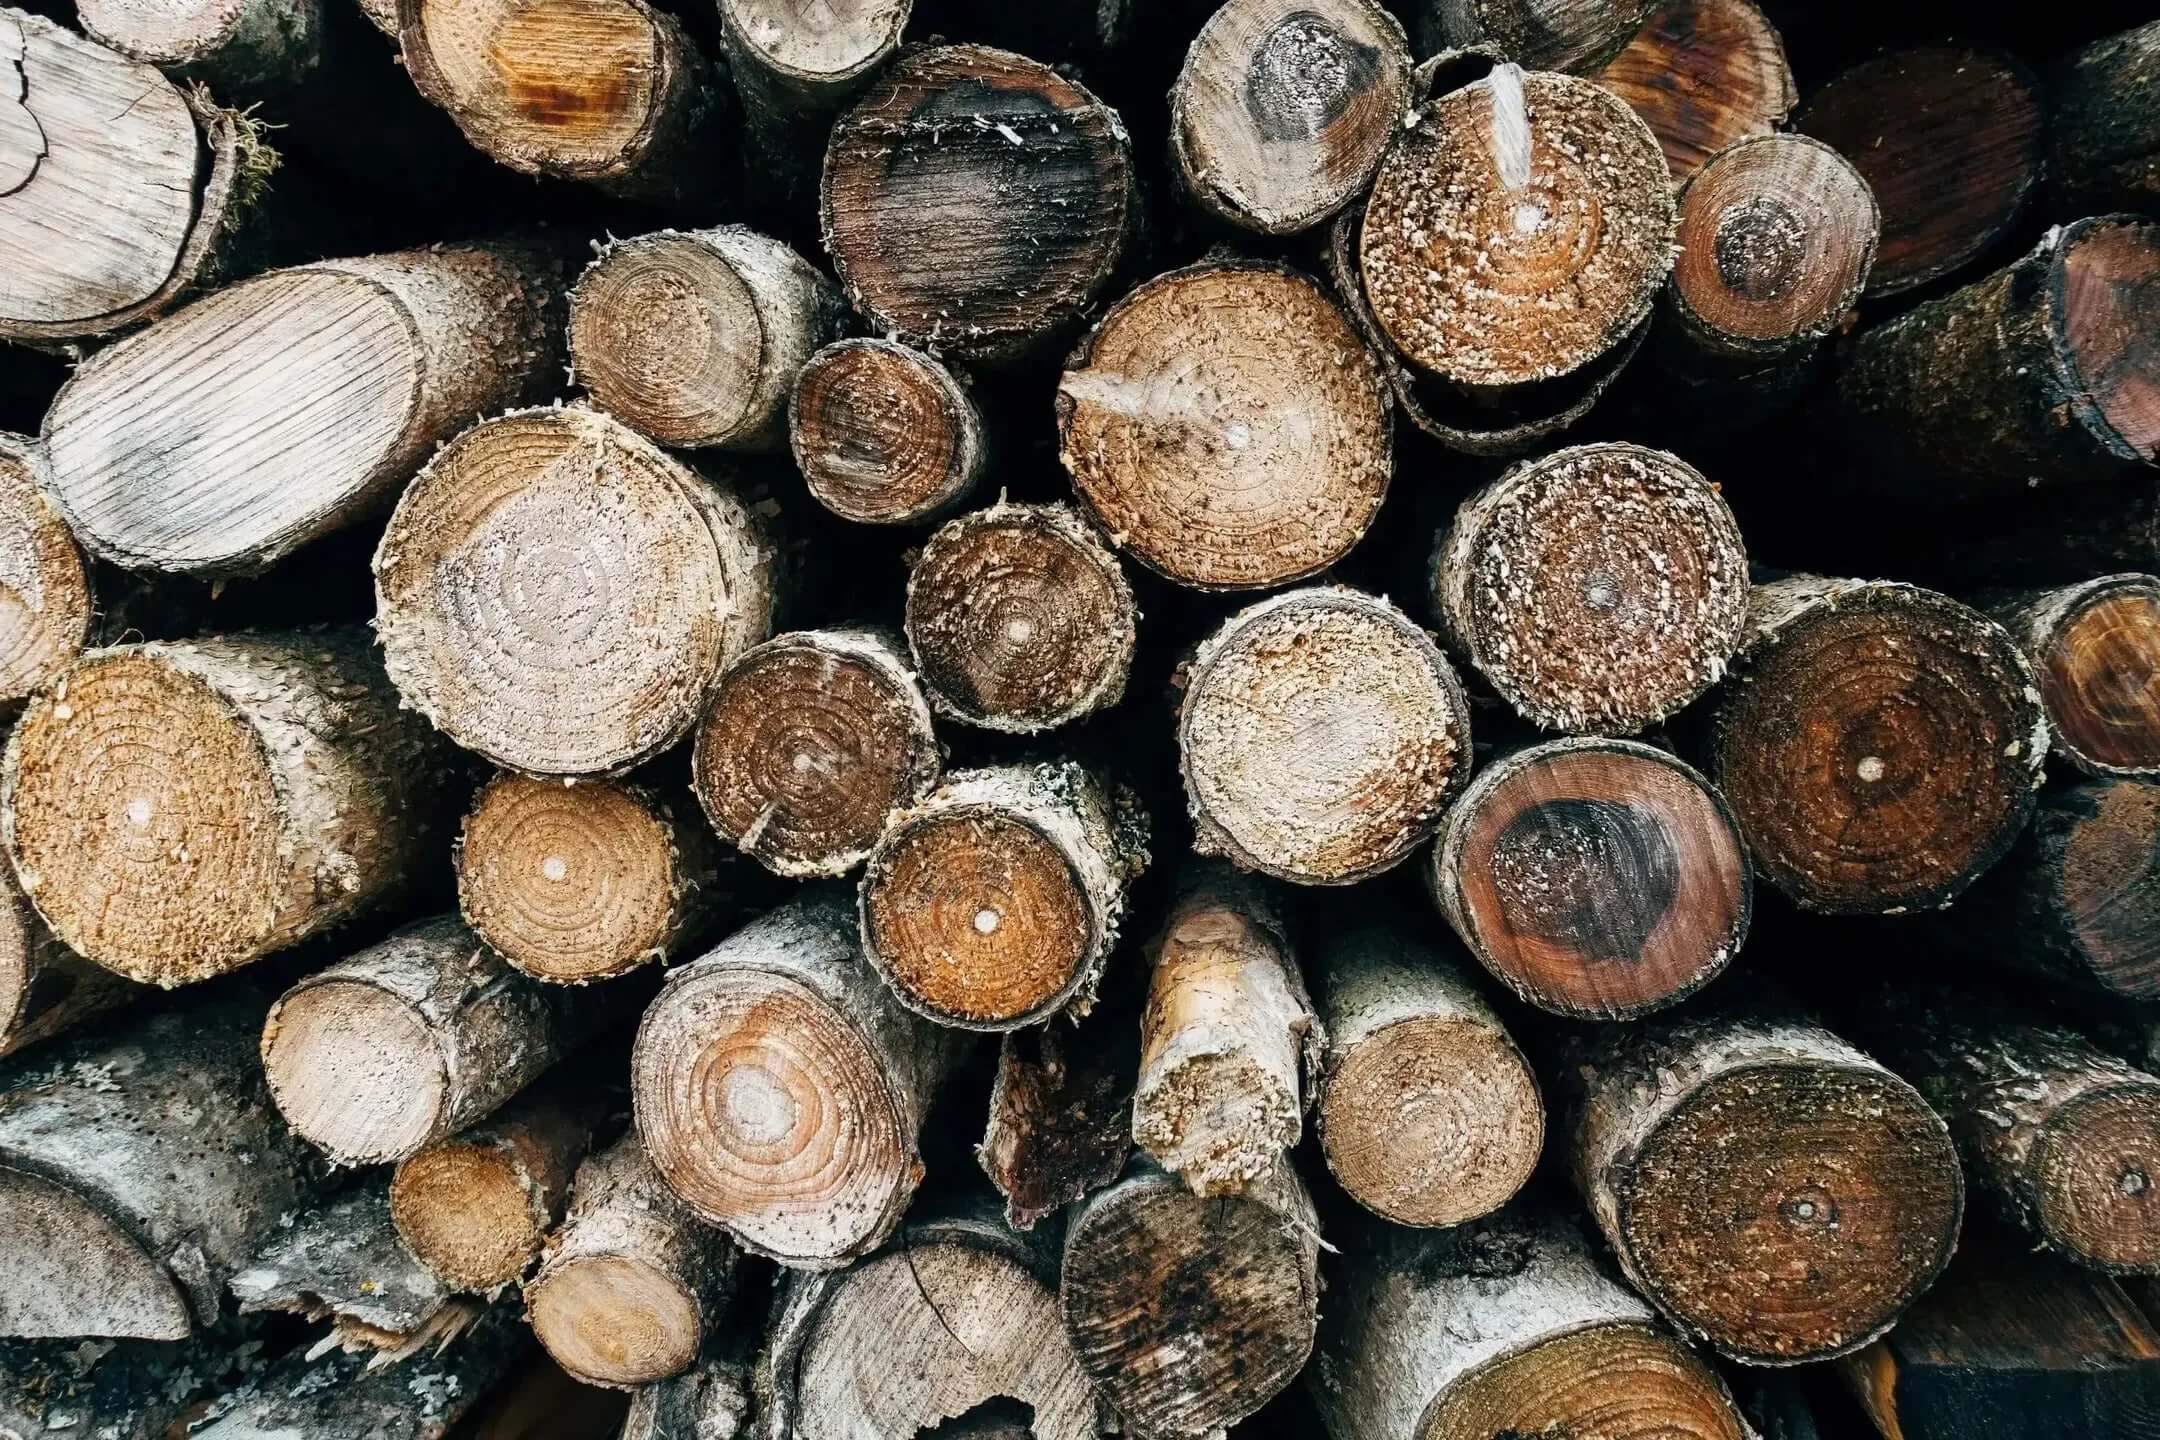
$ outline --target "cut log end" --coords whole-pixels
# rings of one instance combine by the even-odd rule
[[[2118,1274],[2160,1274],[2160,1131],[2160,1083],[2143,1076],[2088,1090],[2052,1112],[2034,1138],[2029,1162],[2036,1223],[2046,1240],[2089,1265]]]
[[[2160,644],[2160,577],[2128,574],[2105,577],[2033,598],[2004,619],[2036,668],[2057,755],[2087,774],[2130,776],[2160,775]]]
[[[546,1213],[536,1214],[532,1194],[511,1153],[494,1146],[450,1143],[427,1148],[398,1166],[390,1192],[393,1219],[404,1242],[429,1270],[456,1289],[485,1293],[516,1281],[538,1253],[545,1236]]]
[[[548,1268],[524,1293],[534,1332],[548,1352],[569,1372],[591,1383],[628,1387],[652,1383],[679,1373],[693,1363],[702,1342],[704,1322],[699,1297],[686,1288],[680,1276],[631,1254],[581,1256]]]
[[[41,1177],[0,1166],[0,1205],[9,1251],[6,1288],[0,1294],[0,1334],[25,1338],[109,1336],[171,1341],[185,1339],[195,1331],[188,1301],[168,1268],[129,1233],[74,1190]]]
[[[838,3],[807,5],[797,0],[720,0],[719,8],[729,34],[731,51],[746,51],[782,81],[808,93],[827,94],[842,91],[893,53],[912,10],[911,0],[842,0]]]
[[[2050,309],[2071,391],[2098,412],[2096,417],[2079,417],[2112,454],[2149,465],[2160,459],[2160,339],[2160,242],[2160,221],[2104,216],[2073,227],[2065,234],[2050,282]]]
[[[1427,1414],[1416,1440],[1491,1440],[1495,1437],[1582,1433],[1660,1435],[1679,1440],[1742,1440],[1751,1433],[1736,1413],[1724,1383],[1684,1343],[1647,1325],[1603,1323],[1564,1333],[1502,1356],[1451,1387]]]
[[[1772,134],[1785,122],[1798,99],[1794,78],[1777,30],[1753,0],[1665,0],[1651,14],[1635,38],[1596,75],[1599,82],[1628,102],[1660,140],[1675,182],[1684,183],[1718,153],[1744,140]]]
[[[2050,911],[2047,923],[2067,924],[2070,942],[2090,981],[2107,993],[2135,1000],[2160,1000],[2160,790],[2142,782],[2095,782],[2043,802],[2063,816],[2059,861],[2051,861],[2045,884]],[[2020,934],[2037,937],[2044,932],[2026,919]],[[2090,800],[2077,803],[2081,791]]]
[[[95,605],[89,569],[64,522],[40,492],[38,470],[42,463],[33,443],[0,434],[0,704],[20,700],[54,684],[77,659],[89,638]]]
[[[1422,0],[1419,6],[1421,53],[1478,48],[1529,69],[1591,74],[1620,53],[1635,37],[1652,11],[1655,0]]]
[[[272,1013],[262,1040],[263,1067],[279,1109],[293,1129],[321,1149],[355,1163],[383,1162],[411,1154],[437,1132],[453,1080],[427,1021],[408,1000],[377,985],[354,979],[319,982],[286,996]]]
[[[847,339],[824,347],[799,371],[788,411],[792,453],[812,496],[833,513],[860,523],[891,525],[924,523],[942,517],[966,499],[980,481],[987,460],[982,417],[972,397],[947,367],[929,355],[884,339]]]

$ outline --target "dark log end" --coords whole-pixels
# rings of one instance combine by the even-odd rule
[[[1782,125],[1799,98],[1779,34],[1754,0],[1665,0],[1651,14],[1635,38],[1596,75],[1599,82],[1626,100],[1660,140],[1676,183],[1684,183],[1715,154],[1747,138],[1771,134]]]
[[[935,520],[962,501],[978,481],[985,462],[982,422],[972,399],[946,367],[928,355],[883,339],[848,339],[818,351],[799,373],[789,409],[791,450],[813,498],[843,518],[870,524],[912,524]]]
[[[2160,1082],[2142,1076],[2088,1090],[2052,1112],[2033,1140],[2030,1161],[2036,1224],[2044,1237],[2085,1264],[2118,1274],[2160,1272],[2160,1122]]]

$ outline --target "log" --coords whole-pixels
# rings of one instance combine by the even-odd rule
[[[1965,1197],[1956,1152],[1944,1124],[1913,1087],[1832,1033],[1811,1022],[1770,1012],[1710,1011],[1590,1034],[1565,1059],[1569,1103],[1563,1152],[1588,1209],[1632,1285],[1685,1331],[1744,1364],[1788,1365],[1848,1353],[1878,1338],[1942,1272],[1957,1242]]]
[[[1627,47],[1652,13],[1655,0],[1417,0],[1419,52],[1428,55],[1451,50],[1480,49],[1531,70],[1593,74]]]
[[[1023,1232],[1120,1176],[1131,1151],[1133,1102],[1138,1065],[1138,1028],[1123,1010],[1100,1006],[1078,1022],[1019,1029],[1002,1035],[984,1135],[976,1151],[978,1163],[1004,1200],[1007,1224]]]
[[[2012,233],[2028,204],[2043,169],[2045,120],[2040,83],[2020,62],[2006,55],[1951,47],[1931,47],[1880,54],[1843,72],[1811,96],[1794,119],[1796,129],[1835,148],[1861,172],[1881,208],[1883,235],[1865,294],[1872,300],[1906,292],[1960,270]]]
[[[695,791],[714,830],[768,869],[791,878],[844,875],[867,859],[893,811],[920,802],[933,788],[944,763],[928,702],[898,635],[880,626],[786,633],[748,651],[721,676],[696,731],[692,765]]]
[[[1338,561],[1365,536],[1387,492],[1393,447],[1385,390],[1367,349],[1338,307],[1312,280],[1275,263],[1225,260],[1175,270],[1145,283],[1114,304],[1068,362],[1056,392],[1060,456],[1080,497],[1113,543],[1165,578],[1206,591],[1262,589],[1309,577]]]
[[[1742,141],[1771,135],[1782,128],[1799,98],[1779,31],[1754,0],[1667,0],[1655,5],[1633,39],[1594,77],[1626,101],[1659,139],[1676,185],[1685,183],[1715,155]]]
[[[945,1026],[998,1032],[1038,1023],[1066,1008],[1085,1015],[1124,914],[1127,888],[1145,867],[1148,824],[1133,795],[1072,762],[1054,762],[954,771],[920,804],[895,812],[867,863],[859,889],[863,952],[903,1005]]]
[[[42,1042],[90,1019],[141,998],[142,987],[76,954],[54,938],[17,886],[9,868],[0,865],[0,1059]]]
[[[0,1336],[107,1336],[177,1341],[218,1321],[226,1282],[287,1217],[313,1202],[307,1154],[280,1122],[252,1062],[261,1004],[239,989],[153,1013],[123,1027],[75,1037],[11,1062],[0,1079],[0,1239]]]
[[[2050,727],[2053,756],[2087,775],[2145,777],[2160,775],[2160,625],[2160,576],[2117,573],[2054,589],[1984,596],[1982,605],[2008,629],[2034,668]]]
[[[1308,1385],[1333,1440],[1487,1440],[1491,1437],[1562,1435],[1672,1435],[1704,1440],[1751,1440],[1724,1383],[1708,1365],[1658,1325],[1651,1308],[1607,1276],[1574,1223],[1554,1213],[1517,1209],[1470,1227],[1435,1233],[1383,1230],[1353,1253],[1329,1306],[1329,1323]]]
[[[739,1253],[726,1235],[704,1224],[672,1192],[633,1133],[578,1166],[566,1219],[550,1242],[545,1261],[523,1291],[534,1334],[561,1368],[585,1384],[626,1389],[663,1380],[690,1369],[725,1312],[738,1283]]]
[[[840,334],[847,324],[846,305],[835,285],[783,243],[738,224],[701,230],[656,232],[604,245],[570,292],[568,342],[573,370],[600,407],[647,436],[671,447],[772,451],[786,443],[786,403],[799,373],[813,353]]]
[[[275,1231],[228,1283],[241,1313],[286,1312],[314,1321],[333,1321],[333,1337],[357,1352],[381,1351],[415,1353],[426,1340],[447,1345],[469,1327],[472,1317],[443,1284],[405,1250],[393,1225],[387,1181],[379,1174],[321,1208],[286,1219],[290,1224]]]
[[[1407,37],[1395,16],[1375,0],[1232,0],[1213,13],[1194,38],[1171,92],[1171,159],[1184,194],[1205,213],[1230,225],[1268,235],[1291,235],[1319,224],[1365,189],[1409,101],[1411,60]]]
[[[1522,748],[1489,761],[1445,818],[1426,874],[1441,911],[1471,953],[1521,1000],[1550,1012],[1582,1019],[1627,1020],[1678,1004],[1721,974],[1746,939],[1754,892],[1748,851],[1730,809],[1700,773],[1666,752],[1638,742],[1586,738],[1557,740]]]
[[[1357,1203],[1397,1225],[1433,1227],[1459,1225],[1497,1210],[1527,1182],[1540,1155],[1546,1126],[1543,1102],[1531,1067],[1460,961],[1398,928],[1367,924],[1331,933],[1318,947],[1317,994],[1327,1040],[1315,1110],[1323,1155],[1331,1175]]]
[[[760,515],[734,486],[711,481],[604,414],[574,408],[516,411],[467,430],[433,458],[400,499],[375,557],[377,627],[388,669],[406,700],[454,741],[508,768],[535,775],[621,774],[687,734],[724,667],[772,631],[779,555]]]
[[[125,645],[90,652],[57,690],[33,699],[10,740],[0,780],[0,829],[24,891],[54,935],[72,950],[128,978],[169,987],[215,977],[336,926],[392,898],[443,848],[448,829],[438,821],[452,758],[416,718],[400,710],[362,631],[355,627]]]
[[[1946,907],[2009,848],[2030,817],[2050,738],[2032,670],[2001,626],[1936,592],[1898,583],[1795,576],[1756,586],[1750,606],[1748,639],[1710,720],[1707,770],[1738,821],[1759,873],[1804,909],[1833,914],[1895,912]]]
[[[1635,733],[1672,715],[1719,680],[1745,634],[1749,566],[1739,527],[1717,489],[1691,466],[1672,454],[1624,443],[1579,446],[1517,464],[1464,502],[1432,553],[1431,592],[1443,635],[1516,711],[1541,728],[1579,733]]]
[[[0,1433],[40,1440],[56,1435],[112,1440],[166,1440],[219,1394],[241,1385],[265,1363],[255,1325],[228,1325],[181,1342],[149,1340],[86,1342],[77,1337],[38,1341],[0,1340]]]
[[[1011,734],[1035,734],[1077,721],[1115,705],[1124,696],[1137,640],[1139,612],[1131,587],[1111,549],[1070,505],[1011,505],[1005,501],[947,523],[931,536],[910,569],[904,617],[908,646],[938,712],[970,725]]]
[[[752,1440],[756,1408],[752,1389],[752,1348],[759,1337],[738,1328],[708,1343],[707,1352],[682,1374],[642,1386],[633,1392],[619,1440]]]
[[[824,164],[821,197],[823,238],[849,299],[878,334],[976,362],[1006,360],[1054,340],[1098,298],[1121,260],[1138,214],[1130,143],[1119,115],[1079,84],[1024,56],[975,44],[910,48],[886,69],[834,128]]]
[[[793,202],[816,185],[826,141],[837,114],[862,92],[898,48],[913,10],[913,0],[848,0],[842,4],[807,6],[788,0],[718,0],[723,46],[742,106],[754,179],[765,181],[773,202]]]
[[[2160,21],[2153,21],[2078,48],[2051,70],[2047,85],[2049,140],[2047,178],[2053,210],[2061,216],[2083,216],[2118,210],[2153,211],[2160,198],[2160,104],[2153,99],[2160,82]]]
[[[176,81],[203,83],[219,94],[239,98],[288,91],[308,82],[322,62],[325,18],[321,0],[189,0],[180,4],[150,4],[140,0],[86,0],[77,7],[77,19],[90,39],[161,70]]]
[[[44,459],[36,440],[0,432],[0,706],[9,707],[58,682],[91,643],[98,603],[90,567],[62,518],[42,492]]]
[[[924,524],[940,519],[964,503],[983,480],[988,452],[983,416],[967,385],[937,358],[887,339],[839,339],[815,353],[798,372],[788,411],[790,449],[812,497],[835,514],[858,523],[884,525]]]
[[[1317,1321],[1319,1232],[1311,1198],[1287,1159],[1238,1195],[1202,1198],[1145,1159],[1136,1159],[1118,1183],[1091,1196],[1075,1208],[1068,1226],[1059,1293],[1065,1331],[1082,1368],[1133,1433],[1151,1437],[1203,1437],[1246,1419],[1293,1381],[1310,1355]]]
[[[2160,349],[2147,342],[2160,320],[2160,222],[2113,215],[2050,230],[2033,252],[2005,269],[1862,334],[1838,380],[1839,417],[1873,494],[1911,506],[1943,507],[2007,501],[2043,483],[2067,490],[2099,487],[2119,473],[2144,485],[2160,448]]]
[[[574,985],[612,979],[679,951],[725,911],[731,898],[721,847],[685,801],[643,784],[600,780],[566,784],[501,773],[481,790],[463,820],[456,860],[459,911],[476,934],[514,967],[535,979]]]
[[[927,1111],[963,1051],[961,1037],[923,1021],[895,1002],[861,958],[852,906],[844,890],[819,887],[752,922],[696,962],[675,971],[641,1023],[630,1063],[638,1132],[670,1189],[701,1219],[724,1228],[746,1249],[798,1269],[834,1269],[879,1247],[895,1231],[924,1172],[917,1146]]]
[[[534,982],[508,965],[453,915],[409,925],[384,941],[299,981],[273,1006],[261,1032],[262,1064],[278,1107],[294,1130],[341,1164],[374,1164],[404,1159],[490,1115],[610,1018],[606,1001]]]

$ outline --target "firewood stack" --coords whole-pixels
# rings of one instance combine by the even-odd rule
[[[2150,0],[2052,8],[1675,0],[20,0],[0,24],[0,1378],[5,1439],[1140,1440],[2160,1436],[2160,36]]]

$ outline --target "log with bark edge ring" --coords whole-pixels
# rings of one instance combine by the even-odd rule
[[[2050,151],[2046,177],[2058,215],[2087,215],[2120,209],[2151,212],[2160,196],[2160,88],[2160,20],[2097,41],[2076,51],[2055,67],[2048,78]]]
[[[41,491],[44,460],[36,440],[0,433],[0,708],[25,699],[59,680],[91,642],[97,602],[90,566],[58,512]]]
[[[323,61],[325,18],[322,0],[185,0],[170,4],[144,0],[88,0],[77,8],[77,19],[88,37],[157,68],[178,82],[199,82],[236,101],[294,89],[309,82]]]
[[[1417,0],[1419,52],[1427,55],[1476,47],[1531,69],[1593,74],[1629,44],[1652,11],[1655,0]]]
[[[2160,576],[2118,573],[2047,591],[2030,591],[1983,596],[1983,607],[2006,627],[2036,671],[2056,757],[2087,774],[2145,778],[2160,774]]]
[[[813,497],[833,513],[860,523],[890,525],[929,523],[963,504],[980,483],[986,468],[987,446],[983,416],[966,385],[937,358],[887,339],[862,338],[839,340],[815,353],[798,373],[788,409],[791,452]]]
[[[1656,6],[1632,41],[1594,77],[1628,102],[1659,138],[1676,184],[1683,184],[1714,156],[1738,142],[1779,131],[1799,98],[1780,34],[1754,0],[1666,0]]]

